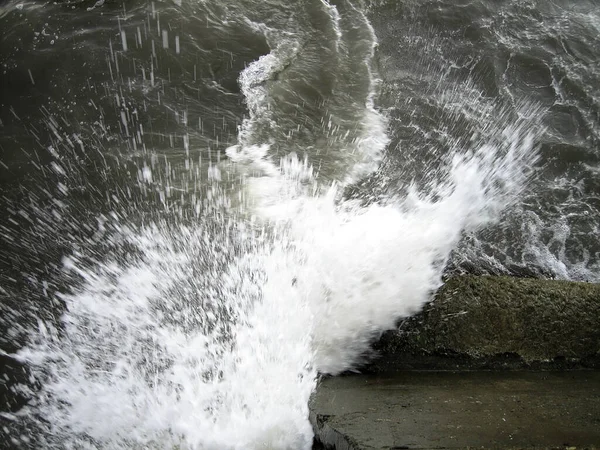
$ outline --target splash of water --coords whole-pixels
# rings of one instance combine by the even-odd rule
[[[74,256],[64,262],[65,269],[81,277],[80,289],[60,297],[67,307],[60,330],[40,322],[37,344],[19,354],[45,383],[30,411],[52,424],[50,436],[59,436],[60,445],[88,443],[101,448],[134,448],[141,446],[192,448],[310,448],[312,432],[307,421],[307,404],[318,372],[335,374],[355,366],[380,332],[394,327],[396,320],[418,311],[440,283],[443,266],[463,231],[475,229],[495,220],[502,209],[522,187],[534,157],[531,139],[507,131],[505,148],[484,146],[466,157],[455,157],[446,176],[427,193],[412,191],[406,198],[363,207],[351,202],[341,202],[335,186],[322,195],[311,196],[310,182],[302,195],[285,196],[277,189],[277,200],[270,199],[269,228],[259,228],[243,220],[189,227],[164,223],[140,228],[114,226],[120,244],[135,249],[128,261],[108,260],[88,267],[83,257]],[[282,163],[275,175],[281,185],[297,182],[298,172],[309,179],[307,167],[292,157]]]
[[[384,119],[373,108],[373,80],[369,70],[369,86],[361,103],[359,135],[342,148],[354,156],[339,184],[320,177],[308,161],[292,151],[278,159],[269,154],[270,143],[255,144],[259,120],[276,121],[265,106],[271,92],[265,82],[282,67],[279,48],[252,65],[240,77],[251,115],[243,127],[239,145],[228,150],[230,162],[208,168],[208,182],[219,187],[222,169],[244,174],[240,207],[208,215],[189,225],[173,219],[135,226],[114,215],[104,226],[103,238],[109,247],[120,250],[100,258],[81,249],[63,260],[64,271],[72,277],[72,291],[58,295],[66,310],[57,324],[40,322],[29,346],[18,354],[42,386],[32,394],[36,399],[19,414],[36,420],[43,432],[42,443],[46,448],[310,449],[313,434],[308,420],[308,402],[319,372],[336,374],[362,363],[372,341],[383,331],[393,328],[397,320],[418,311],[440,284],[443,267],[462,234],[493,223],[524,187],[536,158],[532,138],[519,128],[507,126],[502,137],[450,153],[455,155],[424,189],[410,188],[407,195],[366,206],[342,198],[344,184],[372,170],[387,142]],[[373,55],[374,35],[367,30],[370,40],[360,65],[365,71]],[[215,189],[214,204],[230,204],[226,190]],[[150,183],[152,174],[145,169],[143,180]],[[339,16],[327,10],[336,24]]]

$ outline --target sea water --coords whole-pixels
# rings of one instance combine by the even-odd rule
[[[12,394],[27,400],[2,412],[4,431],[11,445],[38,448],[309,449],[313,443],[307,403],[320,374],[336,374],[359,367],[373,356],[369,345],[400,319],[418,312],[440,285],[445,270],[464,270],[465,261],[485,271],[505,273],[534,254],[533,272],[594,277],[597,257],[588,252],[575,261],[532,235],[556,224],[530,203],[548,169],[548,104],[507,82],[494,92],[493,81],[511,76],[509,68],[482,81],[475,65],[480,49],[447,49],[454,27],[452,6],[439,3],[434,25],[423,23],[418,5],[341,1],[261,2],[248,0],[231,2],[7,4],[1,14],[7,40],[3,74],[18,91],[2,109],[5,217],[1,230],[7,247],[3,287],[3,354],[13,367],[7,376]],[[479,32],[494,28],[488,6],[472,10]],[[585,234],[585,229],[570,227],[554,240],[565,243],[569,233]],[[483,41],[507,45],[505,34]]]

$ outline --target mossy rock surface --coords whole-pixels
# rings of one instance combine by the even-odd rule
[[[466,275],[453,277],[447,281],[421,313],[404,321],[397,330],[385,333],[375,347],[380,356],[369,368],[375,371],[393,368],[470,368],[519,368],[525,366],[537,368],[599,367],[600,357],[600,284],[538,279]]]

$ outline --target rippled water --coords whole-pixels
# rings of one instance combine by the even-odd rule
[[[599,277],[598,211],[599,10],[594,2],[562,3],[513,2],[281,1],[107,2],[6,2],[0,5],[1,61],[0,162],[3,212],[0,217],[2,314],[0,340],[5,377],[0,428],[8,447],[57,448],[303,449],[313,445],[307,403],[319,373],[341,373],[368,360],[370,343],[399,319],[418,311],[449,272],[504,273],[597,281]]]
[[[597,173],[599,159],[599,88],[598,29],[600,21],[596,2],[374,2],[372,22],[380,42],[380,72],[385,81],[380,105],[389,111],[391,143],[389,152],[396,171],[407,177],[429,178],[431,164],[457,141],[468,142],[474,136],[488,136],[516,116],[541,129],[537,141],[541,158],[534,178],[519,202],[498,224],[464,240],[454,261],[470,271],[505,272],[592,281],[598,281],[599,250],[597,236],[599,211]]]

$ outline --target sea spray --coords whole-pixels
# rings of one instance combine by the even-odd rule
[[[302,264],[294,270],[294,291],[301,290],[314,315],[313,347],[316,352],[315,365],[320,372],[335,374],[355,367],[368,352],[370,343],[385,330],[393,328],[397,320],[417,312],[441,284],[441,276],[451,253],[465,232],[472,232],[497,221],[506,207],[514,202],[530,177],[537,158],[532,135],[521,129],[507,127],[503,134],[504,140],[466,152],[456,153],[449,163],[448,172],[437,174],[436,183],[419,192],[414,186],[405,198],[388,200],[365,207],[353,201],[339,201],[338,187],[333,186],[322,195],[310,195],[319,191],[308,183],[303,195],[298,195],[298,180],[307,178],[310,171],[294,157],[284,161],[274,176],[259,178],[264,188],[258,189],[250,182],[257,205],[254,212],[286,229]],[[280,185],[297,186],[293,189],[282,190]]]
[[[21,411],[22,415],[31,414],[50,425],[43,444],[50,447],[97,445],[101,448],[134,448],[147,446],[193,448],[261,448],[266,441],[273,448],[306,448],[311,440],[311,431],[307,421],[307,399],[315,384],[309,327],[311,312],[305,303],[295,300],[291,290],[293,275],[287,272],[289,256],[280,247],[255,235],[246,243],[243,230],[226,249],[222,242],[227,242],[222,229],[173,227],[163,224],[126,232],[124,241],[140,256],[131,264],[109,260],[91,269],[84,269],[76,259],[65,260],[65,270],[76,271],[84,280],[81,287],[72,294],[60,296],[67,306],[60,329],[41,323],[34,345],[20,353],[19,358],[31,365],[32,374],[44,384],[32,405]],[[194,265],[203,259],[204,271],[194,276]]]
[[[498,218],[498,214],[519,192],[535,159],[531,138],[507,131],[505,148],[484,146],[469,155],[455,158],[449,170],[429,192],[412,191],[406,198],[363,207],[353,202],[339,202],[335,186],[322,195],[286,196],[277,191],[278,202],[286,204],[267,229],[242,219],[185,226],[163,223],[137,228],[111,228],[133,253],[129,261],[105,261],[89,268],[77,255],[64,261],[65,269],[83,278],[72,294],[60,294],[67,307],[59,328],[41,323],[35,342],[19,354],[43,385],[34,403],[20,414],[32,414],[51,425],[46,446],[78,446],[85,442],[98,448],[129,448],[178,445],[182,448],[310,448],[312,432],[307,421],[307,404],[318,372],[333,374],[356,367],[376,336],[395,325],[396,320],[418,311],[438,286],[448,256],[464,231],[474,230]],[[284,181],[291,168],[300,169],[306,178],[305,165],[286,162],[278,172]]]
[[[367,21],[349,2],[339,2],[339,7],[323,10],[334,24],[325,28],[339,40],[332,46],[339,69],[356,77],[330,80],[316,105],[306,104],[317,118],[299,115],[313,134],[295,139],[294,130],[304,131],[285,114],[290,98],[312,83],[292,77],[297,60],[305,57],[310,44],[303,33],[281,34],[270,29],[272,51],[242,72],[240,83],[250,114],[241,127],[239,143],[227,150],[228,159],[197,166],[208,186],[197,220],[190,221],[165,211],[163,219],[123,220],[118,214],[108,217],[98,238],[102,250],[78,244],[61,263],[70,288],[54,295],[66,308],[56,321],[40,321],[27,346],[16,357],[28,365],[35,388],[27,391],[33,401],[17,415],[38,428],[40,447],[52,448],[309,449],[313,434],[308,421],[308,402],[319,372],[336,374],[361,364],[372,340],[403,317],[418,311],[440,284],[445,263],[462,234],[493,223],[524,187],[536,159],[532,139],[524,128],[510,127],[484,141],[475,138],[469,147],[457,146],[427,185],[418,187],[407,179],[407,195],[390,196],[370,205],[344,199],[343,188],[359,177],[372,173],[388,142],[384,117],[372,107],[376,81],[370,67],[375,41]],[[146,164],[141,168],[140,183],[150,186],[158,179]],[[243,181],[232,189],[227,183],[238,176]],[[173,172],[165,157],[165,174]]]

